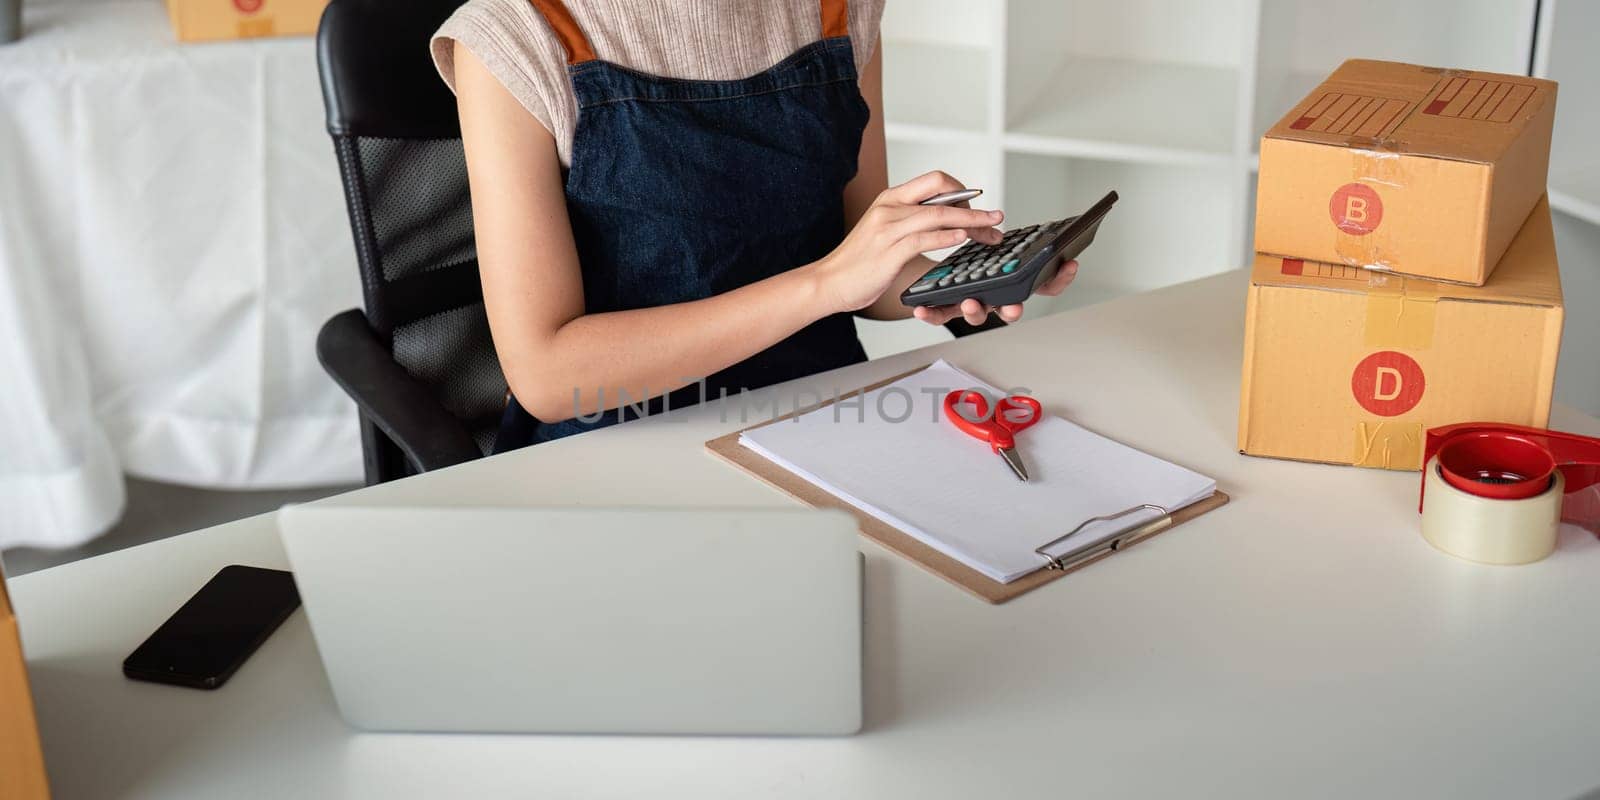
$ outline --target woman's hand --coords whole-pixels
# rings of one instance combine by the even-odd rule
[[[910,261],[922,253],[957,246],[970,238],[985,244],[998,244],[1002,234],[995,228],[1003,219],[1003,213],[955,206],[922,206],[917,204],[934,195],[966,188],[946,173],[934,171],[882,191],[838,247],[813,265],[830,312],[855,311],[868,307],[884,294]]]
[[[940,325],[960,316],[970,324],[977,325],[984,323],[991,311],[997,312],[1000,318],[1009,324],[1021,318],[1024,308],[1023,304],[1010,304],[998,307],[989,307],[974,299],[967,299],[959,305],[939,306],[920,306],[914,309],[913,314],[918,319],[931,324]],[[1055,276],[1035,290],[1034,295],[1059,296],[1076,277],[1079,263],[1075,260],[1068,260],[1060,266]]]

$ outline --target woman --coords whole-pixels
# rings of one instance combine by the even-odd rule
[[[930,196],[964,187],[943,172],[928,173],[892,189],[887,186],[877,31],[884,0],[572,0],[470,0],[436,33],[432,49],[441,74],[457,94],[471,188],[483,288],[492,334],[512,395],[495,449],[501,451],[610,424],[647,396],[654,411],[863,361],[851,315],[896,320],[914,315],[897,297],[932,264],[921,253],[974,240],[998,243],[1001,212],[917,205]],[[977,325],[991,310],[970,299],[958,307],[917,308],[916,318],[935,325],[960,316]],[[1059,294],[1076,274],[1071,262],[1040,293]],[[1008,322],[1021,317],[1021,305],[995,309]]]

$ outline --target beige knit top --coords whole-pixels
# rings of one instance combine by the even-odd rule
[[[566,0],[566,6],[599,58],[652,75],[692,80],[728,80],[746,77],[768,69],[798,49],[821,38],[820,0]],[[566,70],[566,54],[560,41],[528,0],[469,0],[444,23],[430,43],[439,74],[454,91],[453,41],[462,43],[555,138],[561,163],[569,164],[577,113],[576,100]],[[858,70],[870,59],[876,40],[885,0],[849,0],[849,29]]]

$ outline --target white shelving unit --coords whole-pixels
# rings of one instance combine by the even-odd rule
[[[1060,299],[1031,301],[1030,314],[1048,313],[1247,265],[1252,251],[1257,145],[1260,135],[1343,59],[1357,57],[1545,76],[1561,81],[1550,183],[1552,204],[1580,227],[1563,224],[1563,270],[1568,276],[1569,320],[1600,304],[1600,232],[1581,228],[1600,224],[1600,157],[1589,143],[1600,134],[1600,49],[1589,43],[1600,28],[1600,0],[1345,0],[1339,3],[1298,0],[898,0],[888,4],[883,27],[886,117],[891,179],[898,181],[938,167],[987,192],[980,203],[1003,208],[1015,225],[1059,217],[1086,207],[1110,188],[1123,197],[1104,225],[1074,288]],[[938,328],[867,324],[862,335],[874,356],[944,339]],[[1600,362],[1600,338],[1569,323],[1563,362]],[[1584,377],[1561,383],[1560,399],[1600,413],[1600,384]]]
[[[1591,0],[1543,0],[1539,24],[1538,47],[1534,59],[1534,74],[1559,81],[1557,113],[1552,145],[1552,166],[1550,178],[1550,195],[1553,207],[1595,225],[1600,225],[1600,153],[1594,143],[1600,138],[1600,52],[1597,48],[1596,34],[1600,32],[1600,4]]]

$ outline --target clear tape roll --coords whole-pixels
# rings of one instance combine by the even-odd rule
[[[1479,497],[1459,489],[1444,481],[1435,457],[1425,465],[1425,489],[1422,513],[1422,534],[1429,543],[1448,554],[1475,562],[1506,565],[1531,563],[1547,557],[1555,548],[1560,521],[1564,484],[1561,472],[1557,470],[1550,486],[1542,493],[1528,498],[1508,500]]]

